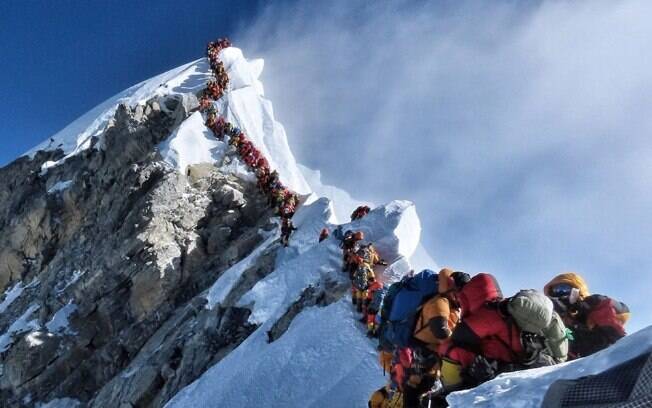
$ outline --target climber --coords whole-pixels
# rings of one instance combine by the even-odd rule
[[[260,169],[261,168],[266,170],[267,172],[269,169],[269,164],[266,158],[260,154],[258,159],[257,160],[255,167]]]
[[[295,212],[297,204],[299,199],[297,194],[286,189],[284,192],[284,198],[280,206],[279,211],[282,217],[292,218]]]
[[[272,204],[272,208],[274,208],[279,214],[282,205],[285,200],[286,196],[288,192],[287,189],[283,188],[284,189],[276,189],[274,194],[272,198],[273,199]]]
[[[401,407],[402,401],[402,396],[394,381],[392,373],[394,356],[392,352],[381,351],[379,354],[379,363],[382,368],[383,376],[390,372],[390,379],[387,384],[373,392],[368,403],[368,407],[379,408],[396,408]]]
[[[207,117],[205,122],[205,126],[209,128],[209,129],[212,128],[215,124],[217,120],[217,112],[213,107],[209,107],[207,114]]]
[[[281,233],[281,244],[286,248],[289,244],[289,238],[293,231],[297,230],[297,229],[289,218],[282,218]]]
[[[413,374],[404,391],[404,407],[418,406],[420,397],[431,389],[439,378],[440,357],[438,353],[439,346],[450,337],[460,318],[460,309],[456,294],[470,280],[470,276],[463,272],[456,272],[445,267],[438,274],[438,294],[424,303],[420,308],[413,333],[415,343],[420,345],[414,348],[414,365],[412,369]]]
[[[347,272],[352,273],[354,269],[357,265],[359,257],[355,258],[352,256],[356,254],[359,247],[359,241],[364,240],[364,233],[360,231],[355,232],[347,230],[340,245],[343,250],[343,271]]]
[[[368,408],[385,408],[390,397],[386,384],[372,393],[372,394],[368,402]]]
[[[554,312],[552,303],[540,292],[532,291],[521,291],[512,298],[504,299],[495,278],[488,274],[481,273],[473,277],[456,295],[462,311],[462,321],[456,327],[449,342],[444,343],[438,348],[442,358],[441,376],[445,392],[477,385],[492,378],[499,373],[554,364],[565,360],[568,349],[566,330],[559,316]]]
[[[239,154],[241,158],[243,158],[252,152],[253,145],[252,144],[249,140],[242,140],[245,138],[241,138],[241,141],[239,146],[238,147],[238,154]]]
[[[212,101],[206,94],[202,95],[199,101],[199,109],[200,111],[204,111],[208,109],[212,106]]]
[[[319,242],[321,242],[328,238],[330,234],[329,228],[325,227],[321,230],[319,237]]]
[[[270,173],[268,180],[267,191],[272,191],[276,189],[280,189],[281,185],[280,183],[280,179],[278,171],[274,170]]]
[[[358,263],[356,268],[353,272],[352,277],[352,289],[355,295],[357,311],[363,314],[363,321],[367,321],[364,317],[366,313],[366,300],[368,295],[367,291],[368,291],[370,282],[375,281],[375,275],[372,267],[363,261]]]
[[[214,100],[218,100],[222,95],[223,94],[223,90],[218,83],[214,80],[209,80],[206,85],[206,88],[208,96]]]
[[[360,246],[356,253],[358,256],[362,257],[363,261],[367,263],[373,267],[379,265],[387,266],[387,262],[380,258],[378,253],[372,243],[368,243],[368,244]]]
[[[358,206],[353,212],[350,217],[352,221],[363,218],[365,216],[369,213],[371,207],[367,206]]]
[[[623,303],[604,295],[590,294],[587,284],[581,276],[575,273],[569,272],[558,275],[544,286],[544,293],[552,299],[556,309],[572,332],[570,343],[569,357],[572,359],[587,356],[607,347],[626,335],[625,326],[630,314],[629,308]]]
[[[226,122],[225,126],[224,127],[224,133],[230,137],[234,136],[233,131],[234,127],[233,126],[230,122]]]
[[[280,206],[279,212],[280,216],[286,218],[291,219],[294,215],[295,211],[295,207],[291,204],[286,201]]]
[[[266,167],[258,167],[256,171],[257,185],[260,190],[264,191],[264,189],[268,181],[269,173],[269,169]]]
[[[224,135],[224,128],[226,124],[225,119],[221,116],[218,117],[216,111],[213,109],[209,111],[205,124],[213,133],[217,139],[222,140]]]
[[[375,277],[370,278],[369,286],[367,290],[367,296],[365,302],[365,310],[366,314],[363,318],[367,325],[367,337],[377,337],[377,328],[376,318],[382,304],[383,299],[388,288],[379,281]]]
[[[396,348],[392,355],[392,364],[390,372],[390,387],[400,392],[401,397],[403,397],[405,386],[409,380],[410,373],[410,369],[413,365],[413,351],[409,348]],[[401,398],[401,403],[405,399]]]

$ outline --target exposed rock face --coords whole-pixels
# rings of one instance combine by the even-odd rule
[[[40,152],[32,159],[24,157],[0,170],[0,295],[12,286],[23,291],[0,312],[0,333],[7,333],[0,341],[0,406],[27,406],[58,397],[72,397],[91,407],[159,407],[245,339],[256,327],[247,323],[250,310],[232,306],[228,300],[214,310],[206,308],[202,292],[230,266],[250,253],[276,225],[270,222],[271,213],[255,185],[221,171],[213,165],[192,165],[184,176],[164,165],[155,147],[195,108],[196,100],[169,97],[132,108],[120,106],[101,140],[101,149],[90,148],[43,172],[42,163],[62,159],[62,151]],[[233,290],[244,292],[274,267],[275,244]],[[23,327],[16,323],[22,317]]]

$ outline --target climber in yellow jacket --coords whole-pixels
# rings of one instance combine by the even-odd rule
[[[417,343],[421,345],[413,350],[414,358],[410,376],[404,389],[404,407],[419,406],[420,397],[431,389],[439,377],[440,363],[441,359],[438,353],[439,346],[450,337],[460,318],[460,308],[456,298],[456,293],[470,280],[470,276],[463,272],[455,272],[451,269],[445,268],[438,273],[438,294],[422,305],[416,323],[413,336]]]

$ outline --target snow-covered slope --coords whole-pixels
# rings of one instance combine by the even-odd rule
[[[573,379],[599,373],[635,357],[652,351],[652,326],[624,338],[611,347],[591,356],[556,366],[504,374],[493,380],[471,390],[454,393],[446,398],[453,407],[517,408],[539,407],[550,384],[559,379]]]

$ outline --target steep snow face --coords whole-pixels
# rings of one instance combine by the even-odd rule
[[[275,120],[271,102],[264,98],[262,84],[257,79],[262,71],[263,64],[261,60],[247,62],[239,49],[231,47],[221,51],[220,56],[231,79],[230,90],[216,103],[218,110],[227,120],[242,129],[249,138],[268,160],[271,168],[278,170],[282,181],[293,190],[302,194],[310,193],[310,188],[298,168],[295,158],[290,150],[284,128],[280,123]]]
[[[474,406],[488,408],[532,408],[540,406],[548,388],[554,381],[561,379],[573,379],[599,373],[642,354],[652,351],[652,326],[619,340],[616,344],[591,356],[556,366],[504,374],[493,380],[471,390],[454,393],[447,397],[447,401],[454,407],[467,407]]]

